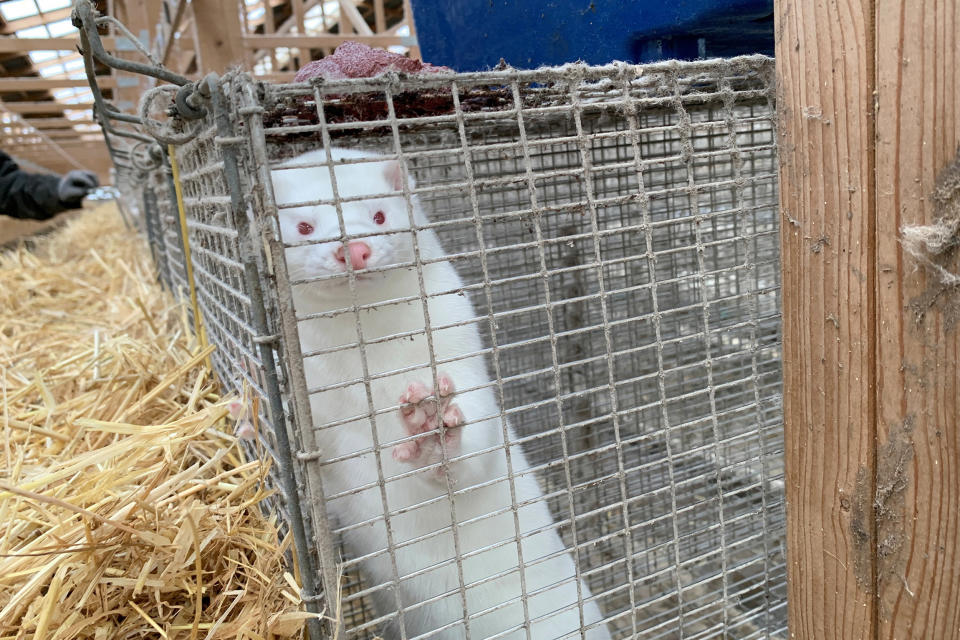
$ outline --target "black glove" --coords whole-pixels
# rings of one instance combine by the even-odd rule
[[[59,199],[63,204],[76,207],[79,207],[83,197],[98,186],[98,180],[95,174],[89,171],[76,170],[72,170],[62,177],[59,183],[57,192]]]

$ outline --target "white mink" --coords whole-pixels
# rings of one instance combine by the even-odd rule
[[[464,638],[463,612],[450,506],[456,513],[470,635],[477,640],[516,628],[502,638],[526,639],[514,520],[500,408],[488,370],[477,324],[451,325],[477,317],[457,273],[445,255],[434,230],[416,231],[430,323],[446,434],[446,467],[435,423],[436,404],[427,397],[434,386],[417,268],[376,269],[415,261],[407,202],[402,195],[402,173],[396,160],[335,166],[340,199],[394,192],[395,196],[341,203],[346,231],[351,235],[403,230],[407,232],[362,237],[342,245],[340,224],[333,204],[279,209],[283,242],[325,241],[285,250],[291,279],[341,275],[293,286],[294,304],[299,317],[344,309],[340,314],[300,321],[302,352],[328,351],[304,360],[308,387],[325,389],[310,396],[315,426],[344,421],[343,425],[318,430],[317,441],[325,460],[321,475],[328,508],[340,527],[349,527],[343,537],[351,557],[361,557],[366,586],[393,585],[395,572],[390,558],[370,415],[374,415],[400,588],[378,588],[373,596],[378,616],[394,615],[386,628],[387,636],[400,638],[399,598],[407,637]],[[581,614],[573,559],[557,533],[537,482],[519,445],[510,448],[518,516],[532,640],[580,636]],[[328,166],[273,170],[273,187],[278,205],[333,199]],[[581,580],[582,613],[589,640],[611,638],[588,588]],[[373,409],[368,401],[346,261],[353,264],[358,305],[385,304],[359,312]],[[326,162],[325,150],[304,154],[283,165]],[[334,160],[379,157],[353,150],[331,149]],[[429,223],[415,196],[412,213],[417,227]],[[448,495],[447,473],[455,493],[452,505]]]

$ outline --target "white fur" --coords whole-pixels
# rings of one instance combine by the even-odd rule
[[[460,461],[456,457],[503,445],[503,429],[498,402],[483,355],[438,365],[438,373],[449,375],[459,392],[454,397],[465,417],[460,448],[451,452],[448,470],[455,491],[500,478],[496,483],[454,497],[457,522],[464,523],[492,512],[504,512],[458,527],[467,612],[471,616],[510,601],[508,605],[469,620],[471,637],[478,640],[524,624],[520,578],[506,454],[502,448]],[[398,411],[393,409],[374,416],[387,502],[400,582],[399,593],[386,586],[373,595],[379,616],[396,612],[398,594],[408,639],[454,623],[453,627],[426,637],[458,639],[465,637],[457,563],[433,566],[456,558],[445,474],[423,469],[408,478],[390,480],[414,468],[391,457],[392,442],[408,437]],[[327,502],[339,526],[375,521],[344,534],[349,553],[356,558],[376,554],[362,564],[366,586],[394,583],[394,572],[387,545],[370,414],[359,349],[355,346],[305,360],[308,386],[313,389],[354,381],[350,386],[317,392],[310,399],[316,425],[354,418],[341,426],[321,428],[317,439],[326,460],[364,451],[363,455],[323,466],[322,481],[328,497],[367,485],[371,487]],[[529,473],[514,479],[516,502],[537,501],[518,510],[529,613],[533,640],[581,636],[574,563],[557,533],[535,477]],[[376,376],[413,366],[417,369],[376,378],[370,384],[374,411],[390,409],[412,381],[433,385],[427,341],[423,334],[369,344],[384,337],[425,328],[422,297],[411,301],[360,312],[369,376]],[[342,273],[346,267],[331,256],[342,236],[334,206],[310,206],[280,210],[282,236],[287,244],[307,239],[296,230],[304,220],[316,229],[311,237],[331,240],[320,245],[287,248],[288,268],[293,278]],[[442,261],[422,267],[432,328],[477,317],[469,300],[462,292],[433,296],[464,285],[450,262]],[[406,200],[400,195],[387,199],[342,203],[346,232],[356,234],[410,228]],[[339,197],[370,195],[400,189],[395,162],[336,166]],[[421,295],[416,268],[402,268],[380,273],[357,273],[356,289],[359,305]],[[333,198],[328,167],[273,171],[273,184],[278,204]],[[336,316],[300,322],[303,352],[357,343],[355,314],[350,310]],[[353,301],[346,277],[294,286],[295,305],[299,315],[349,308]],[[483,346],[476,324],[431,331],[436,361],[479,352]],[[413,261],[412,233],[364,238],[372,250],[368,268]],[[445,256],[432,229],[417,232],[421,260]],[[514,475],[530,467],[520,447],[512,446],[510,452]],[[600,609],[591,600],[582,607],[587,626],[602,619]],[[323,150],[305,154],[286,164],[326,161]],[[334,159],[372,157],[362,152],[334,148]],[[602,624],[586,634],[590,640],[611,638]],[[415,198],[413,213],[418,226],[428,222]],[[387,627],[388,637],[400,637],[397,616]],[[387,214],[384,226],[372,222],[377,210]],[[435,502],[399,514],[395,512],[431,499]],[[446,592],[449,596],[422,606],[417,605]],[[523,628],[503,638],[526,638]],[[508,575],[471,587],[489,577],[504,572]],[[591,598],[588,587],[580,583],[582,598]],[[536,559],[553,554],[557,557],[533,565]],[[434,532],[439,534],[411,544],[404,544]],[[475,553],[504,540],[508,544]]]

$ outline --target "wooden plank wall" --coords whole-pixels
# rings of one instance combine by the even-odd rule
[[[960,141],[960,0],[777,0],[776,13],[782,224],[790,637],[800,639],[960,639],[960,328],[951,325],[960,309],[960,291],[943,289],[903,251],[898,239],[901,225],[928,224],[936,217],[930,196],[939,173],[955,159]]]

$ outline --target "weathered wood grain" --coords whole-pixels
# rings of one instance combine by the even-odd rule
[[[776,9],[781,176],[790,629],[792,638],[960,638],[960,388],[957,371],[960,341],[941,307],[917,308],[932,283],[904,252],[898,240],[900,225],[931,222],[934,214],[929,196],[938,173],[954,158],[960,138],[960,2],[956,0],[779,0]]]

